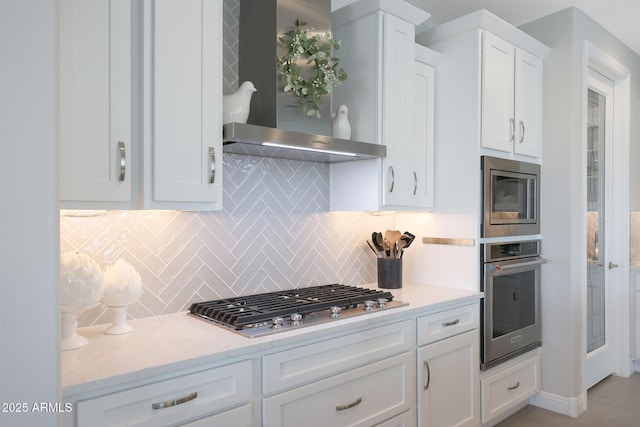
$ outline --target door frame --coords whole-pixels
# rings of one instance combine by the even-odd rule
[[[611,233],[614,243],[603,261],[605,265],[610,261],[616,262],[619,267],[610,271],[610,279],[614,286],[611,317],[612,321],[613,361],[614,374],[626,377],[632,374],[630,317],[629,262],[629,184],[630,120],[630,71],[616,60],[588,41],[585,41],[583,62],[582,119],[582,195],[583,205],[582,230],[586,230],[587,186],[586,178],[587,174],[587,134],[586,130],[587,112],[588,70],[592,69],[613,81],[614,90],[613,141],[613,171],[612,196],[614,201],[611,214],[613,217]],[[582,352],[585,362],[583,366],[583,378],[584,393],[586,397],[586,380],[587,334],[586,327],[587,305],[587,274],[586,261],[587,247],[586,233],[582,233],[582,265],[581,270],[583,287],[582,298],[582,317],[584,321],[582,331]]]

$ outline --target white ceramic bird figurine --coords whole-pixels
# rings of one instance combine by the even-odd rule
[[[250,103],[253,93],[257,91],[254,85],[251,81],[244,81],[235,93],[223,96],[223,124],[234,122],[241,123],[246,123],[250,112]]]
[[[348,119],[348,108],[344,105],[340,105],[337,110],[336,113],[332,114],[332,136],[336,138],[347,139],[351,139],[351,126]]]

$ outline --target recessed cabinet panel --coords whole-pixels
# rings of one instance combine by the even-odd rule
[[[60,5],[59,25],[60,31],[59,47],[60,169],[60,194],[61,206],[71,208],[82,207],[84,203],[96,202],[107,203],[99,206],[116,208],[129,207],[132,191],[132,175],[137,172],[132,165],[137,144],[132,139],[131,107],[132,103],[131,33],[131,3],[126,0],[115,0],[108,2],[97,0],[61,0]]]
[[[515,153],[536,157],[541,157],[542,102],[543,88],[543,60],[521,49],[516,49],[515,66],[516,75],[515,82],[515,97],[516,137],[514,147]]]
[[[479,361],[478,345],[479,334],[477,329],[418,348],[418,379],[419,425],[426,427],[447,427],[451,426],[466,427],[478,426],[480,418],[478,381]]]
[[[169,0],[157,0],[153,2],[152,23],[153,50],[152,61],[152,120],[151,132],[153,202],[193,202],[216,203],[220,201],[222,172],[221,125],[221,103],[222,97],[220,60],[221,54],[221,12],[219,2],[208,0],[188,0],[177,2]]]
[[[514,106],[514,72],[515,46],[488,32],[484,32],[483,47],[482,100],[482,147],[511,152],[513,148],[515,127]]]

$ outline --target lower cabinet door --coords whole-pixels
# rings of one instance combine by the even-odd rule
[[[267,398],[263,399],[263,426],[267,427],[360,426],[370,426],[378,424],[412,408],[415,404],[415,352],[411,351],[338,375]]]
[[[418,425],[422,427],[450,427],[461,426],[468,427],[480,425],[479,377],[479,352],[478,348],[479,334],[477,329],[418,348],[418,355]]]

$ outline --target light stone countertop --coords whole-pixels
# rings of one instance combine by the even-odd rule
[[[278,333],[257,338],[248,338],[184,313],[173,314],[128,321],[135,329],[132,333],[121,335],[104,335],[109,324],[80,328],[78,332],[89,340],[89,344],[83,348],[61,352],[61,383],[63,396],[67,397],[106,388],[113,388],[135,381],[168,374],[180,370],[196,369],[200,366],[217,363],[240,357],[255,357],[258,352],[299,343],[303,340],[311,339],[353,328],[379,324],[386,321],[407,318],[477,301],[483,296],[482,292],[459,289],[405,283],[401,289],[384,289],[394,294],[394,300],[408,302],[409,305],[393,309]],[[363,286],[372,289],[377,289],[376,284]]]

